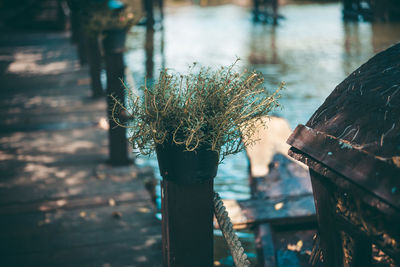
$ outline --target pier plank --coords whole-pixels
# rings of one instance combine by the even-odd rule
[[[296,163],[287,156],[288,146],[285,141],[292,132],[286,119],[275,117],[265,118],[268,128],[260,127],[255,137],[259,142],[245,149],[249,160],[249,170],[251,194],[251,199],[238,201],[225,200],[233,224],[236,229],[251,227],[255,234],[258,260],[260,266],[272,267],[277,266],[293,266],[289,265],[281,265],[282,262],[287,262],[286,253],[277,253],[276,246],[280,247],[282,240],[277,241],[276,238],[281,231],[298,231],[302,229],[315,228],[316,224],[315,208],[308,169],[305,165]],[[302,258],[293,251],[283,251],[289,253],[297,263]],[[310,234],[306,234],[307,238],[311,240]]]
[[[283,198],[268,200],[261,199],[239,200],[229,200],[227,199],[223,200],[235,229],[244,229],[256,224],[267,223],[280,225],[281,224],[292,224],[310,222],[315,221],[315,212],[313,196],[311,195],[305,195],[291,198]]]

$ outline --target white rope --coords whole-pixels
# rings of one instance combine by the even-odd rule
[[[232,256],[236,267],[250,267],[250,262],[246,254],[245,253],[241,243],[238,238],[229,217],[225,207],[218,193],[214,192],[214,213],[217,219],[219,225]]]

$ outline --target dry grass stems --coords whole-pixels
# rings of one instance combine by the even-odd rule
[[[115,10],[111,10],[107,5],[107,1],[104,2],[87,4],[83,10],[83,17],[84,30],[89,34],[95,35],[102,34],[109,30],[121,29],[128,30],[137,23],[140,18],[141,12],[134,8],[131,4],[125,3],[125,7],[122,9],[117,11]]]
[[[243,73],[239,73],[234,70],[238,60],[233,65],[215,70],[208,68],[197,68],[195,63],[186,75],[172,74],[166,69],[161,72],[158,82],[150,89],[146,84],[143,88],[143,96],[139,97],[127,89],[129,102],[125,105],[114,97],[113,118],[120,127],[127,127],[131,129],[130,141],[142,154],[147,155],[155,150],[155,146],[170,142],[184,147],[186,151],[195,151],[201,147],[218,152],[221,160],[227,155],[234,154],[256,141],[251,138],[261,122],[264,126],[266,121],[261,119],[279,105],[277,101],[282,84],[279,89],[271,93],[261,86],[264,80],[261,73],[244,71]],[[133,119],[127,124],[118,120],[121,112]],[[243,134],[241,130],[245,124],[247,130]]]

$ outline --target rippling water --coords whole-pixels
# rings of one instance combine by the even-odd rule
[[[400,24],[342,23],[340,4],[310,4],[308,5],[290,5],[281,7],[280,12],[285,18],[277,27],[252,23],[250,11],[246,8],[230,5],[215,7],[190,6],[167,8],[163,31],[159,30],[152,35],[146,35],[144,28],[135,27],[128,40],[129,51],[126,55],[126,62],[133,75],[136,87],[141,85],[146,75],[146,66],[151,67],[154,77],[163,66],[183,73],[194,61],[206,66],[215,66],[231,64],[237,56],[241,58],[240,64],[241,68],[256,69],[265,75],[265,87],[272,89],[276,89],[281,81],[286,81],[286,88],[283,92],[281,102],[283,108],[274,113],[287,119],[293,128],[300,123],[305,123],[334,88],[339,83],[356,68],[377,52],[400,40]],[[243,153],[228,158],[220,167],[216,182],[216,190],[220,191],[223,197],[241,199],[249,197],[249,191],[247,181],[247,159]],[[157,164],[153,157],[138,160],[139,164],[151,165],[157,168]],[[143,47],[147,40],[147,47],[153,42],[153,60],[147,55]]]
[[[300,123],[305,123],[315,110],[319,107],[335,86],[359,66],[375,54],[400,40],[400,24],[343,23],[341,19],[341,8],[339,4],[310,4],[306,5],[288,5],[280,8],[280,12],[285,18],[277,27],[252,23],[251,13],[248,9],[232,5],[213,7],[190,6],[167,8],[163,31],[159,30],[152,34],[146,34],[145,29],[137,27],[131,33],[128,40],[129,51],[126,55],[126,61],[137,87],[141,85],[145,76],[151,77],[164,67],[183,72],[195,61],[207,66],[230,65],[237,56],[241,58],[240,67],[261,71],[265,77],[265,87],[273,89],[277,88],[282,80],[286,82],[286,88],[282,94],[281,103],[284,109],[278,110],[274,114],[287,118],[293,128]],[[246,154],[242,153],[228,158],[220,167],[215,183],[215,188],[224,198],[247,199],[249,195]],[[154,166],[158,175],[157,161],[153,158],[138,158],[137,164]],[[148,49],[147,54],[143,47],[147,40]]]

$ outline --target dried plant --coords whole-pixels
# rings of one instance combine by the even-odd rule
[[[105,2],[86,4],[86,6],[82,8],[84,27],[85,31],[89,34],[96,35],[104,33],[108,30],[123,29],[128,30],[137,23],[140,18],[140,12],[134,8],[131,4],[125,3],[124,9],[117,10],[113,10],[109,9],[105,0]]]
[[[155,150],[155,146],[170,142],[183,146],[188,151],[194,151],[201,147],[210,149],[219,153],[221,161],[225,156],[241,151],[246,146],[256,141],[252,139],[257,125],[266,122],[260,119],[266,116],[274,108],[278,106],[279,92],[283,85],[273,93],[268,92],[262,85],[264,80],[261,73],[251,72],[246,71],[239,73],[234,70],[238,60],[229,67],[223,67],[214,71],[210,68],[197,68],[195,63],[186,75],[170,74],[169,70],[162,70],[158,82],[149,88],[146,84],[143,88],[143,95],[139,97],[128,90],[128,102],[126,106],[114,97],[113,117],[119,126],[131,128],[131,134],[130,141],[142,154],[147,155]],[[133,119],[127,124],[122,123],[119,119],[121,111]],[[243,127],[247,130],[242,132]],[[244,134],[246,138],[242,138]]]

